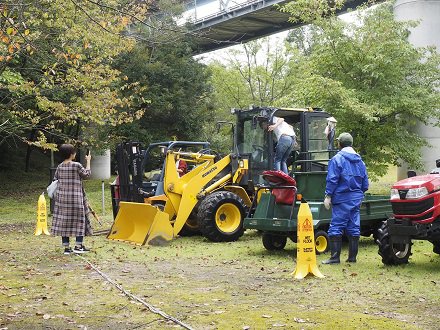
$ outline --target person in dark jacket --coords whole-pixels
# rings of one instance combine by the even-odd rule
[[[328,142],[328,150],[330,151],[335,149],[334,146],[334,141],[336,129],[336,125],[337,121],[334,117],[330,117],[328,118],[327,119],[327,125],[324,132],[327,138]]]
[[[326,184],[324,204],[327,209],[332,208],[332,218],[328,232],[331,254],[331,258],[322,262],[325,264],[335,264],[340,263],[340,257],[342,241],[342,235],[346,232],[349,242],[349,254],[347,262],[356,262],[360,232],[360,207],[365,193],[368,189],[369,185],[366,167],[359,154],[358,155],[352,147],[353,143],[353,137],[348,133],[341,133],[337,139],[339,151],[329,162]]]
[[[75,148],[70,144],[63,144],[59,147],[59,151],[64,160],[57,167],[54,178],[58,180],[58,185],[54,200],[54,209],[51,230],[52,235],[62,237],[62,244],[64,248],[64,254],[77,253],[84,253],[90,251],[83,245],[83,237],[92,234],[92,230],[88,215],[89,208],[84,191],[82,180],[88,178],[91,174],[90,166],[91,154],[85,155],[86,165],[85,169],[82,164],[74,161],[76,154]],[[76,237],[76,243],[73,251],[70,247],[69,236]]]

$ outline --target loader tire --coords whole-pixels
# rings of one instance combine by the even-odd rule
[[[246,212],[246,207],[242,199],[237,195],[228,191],[217,191],[207,196],[200,204],[198,214],[198,227],[203,236],[214,242],[229,242],[238,240],[244,233],[243,223]]]
[[[193,236],[201,234],[200,233],[200,231],[198,225],[197,217],[196,217],[191,214],[190,216],[182,228],[179,233],[180,236],[189,237]]]
[[[378,237],[377,242],[379,246],[379,250],[378,252],[382,259],[383,264],[388,265],[394,265],[407,264],[412,253],[411,252],[412,243],[392,243],[389,235],[387,221],[383,221],[381,228],[378,231]]]

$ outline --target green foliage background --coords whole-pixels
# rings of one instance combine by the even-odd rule
[[[284,44],[284,51],[280,51],[280,45],[270,45],[269,39],[256,41],[244,46],[242,52],[230,52],[226,63],[215,62],[211,66],[213,70],[213,84],[218,100],[229,107],[240,106],[246,103],[269,106],[300,107],[322,107],[338,119],[338,132],[349,131],[354,136],[356,148],[362,155],[373,175],[385,175],[388,164],[398,165],[402,160],[414,168],[421,168],[420,148],[428,143],[415,133],[414,128],[417,122],[439,126],[440,96],[438,92],[440,77],[440,58],[434,47],[414,48],[408,41],[409,30],[416,26],[417,22],[396,22],[393,17],[392,4],[388,3],[358,12],[356,23],[348,23],[333,14],[334,10],[326,1],[296,1],[288,4],[282,9],[292,14],[292,19],[314,23],[292,31]],[[342,6],[343,2],[336,2],[336,6]],[[228,112],[225,106],[222,111]]]
[[[212,110],[210,103],[209,70],[192,58],[191,47],[186,28],[177,26],[172,17],[182,9],[171,1],[151,2],[111,0],[104,3],[84,0],[72,1],[39,1],[21,0],[4,2],[0,19],[0,151],[10,153],[27,144],[27,169],[31,151],[37,149],[55,149],[58,143],[70,142],[82,147],[91,146],[96,150],[111,147],[125,139],[133,139],[147,143],[160,140],[180,139],[197,140]]]
[[[419,123],[439,126],[440,56],[433,47],[415,48],[408,41],[409,32],[418,22],[398,22],[394,20],[391,2],[357,12],[356,23],[348,23],[335,16],[335,11],[343,6],[344,1],[335,1],[331,7],[325,0],[292,2],[279,9],[291,13],[292,19],[311,24],[292,31],[283,44],[264,39],[244,44],[241,50],[230,50],[227,62],[213,62],[207,66],[192,57],[193,46],[192,33],[184,27],[177,26],[173,18],[183,7],[170,1],[146,2],[126,0],[111,0],[104,3],[84,0],[70,1],[4,1],[0,17],[0,152],[14,152],[17,146],[28,145],[26,161],[29,168],[31,150],[37,149],[55,149],[58,143],[71,142],[81,146],[92,146],[96,149],[111,148],[123,140],[137,140],[146,144],[163,140],[208,140],[220,152],[229,152],[232,144],[230,127],[225,126],[217,131],[217,120],[235,121],[229,110],[235,107],[246,108],[250,105],[323,108],[338,119],[338,131],[350,131],[355,139],[355,147],[362,155],[373,175],[384,175],[389,164],[396,165],[404,161],[414,168],[421,167],[420,149],[428,143],[416,134],[414,128]],[[8,167],[4,158],[0,167]]]

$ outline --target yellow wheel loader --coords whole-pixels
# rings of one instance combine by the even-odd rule
[[[115,181],[111,186],[113,216],[116,218],[119,208],[120,201],[129,202],[144,203],[146,198],[157,196],[161,196],[153,199],[154,203],[157,207],[164,207],[166,200],[163,189],[164,173],[164,162],[167,151],[178,150],[197,151],[203,153],[209,152],[209,142],[179,141],[165,141],[161,142],[152,143],[144,150],[140,142],[126,142],[119,144],[116,148],[116,160],[117,176]],[[199,232],[195,226],[188,226],[186,223],[180,234],[183,235],[191,235]]]
[[[191,228],[199,231],[204,236],[213,242],[236,241],[244,234],[243,222],[247,213],[252,214],[253,210],[249,210],[255,197],[256,187],[265,183],[262,175],[263,171],[273,168],[275,141],[273,133],[263,129],[262,121],[271,121],[273,116],[281,117],[295,129],[298,144],[288,164],[299,164],[303,171],[312,170],[326,170],[326,162],[317,161],[320,157],[319,153],[301,151],[320,150],[328,160],[327,142],[324,132],[326,120],[330,115],[318,109],[290,109],[254,107],[248,110],[233,109],[237,119],[233,126],[233,152],[225,157],[221,157],[209,150],[202,150],[198,152],[179,151],[168,149],[161,171],[163,180],[158,184],[162,189],[156,189],[154,194],[144,192],[146,183],[139,180],[129,188],[137,197],[129,201],[121,199],[117,206],[115,219],[107,238],[139,244],[159,244],[171,240],[181,233],[183,228]],[[131,144],[127,148],[134,155],[130,156],[131,162],[143,163],[142,152],[137,152]],[[189,171],[180,177],[176,164],[180,159],[188,163]],[[131,170],[132,177],[144,172],[142,166],[137,166],[137,172]],[[115,184],[112,188],[114,197],[116,190],[122,188]],[[321,138],[308,138],[314,134]]]

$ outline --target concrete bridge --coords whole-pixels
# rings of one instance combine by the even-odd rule
[[[245,0],[241,2],[236,2],[229,0],[193,0],[188,6],[184,15],[185,20],[193,23],[193,31],[198,33],[200,36],[197,40],[197,53],[202,53],[219,49],[233,45],[238,44],[286,30],[294,28],[302,24],[301,22],[293,24],[288,21],[290,14],[281,12],[278,7],[290,2],[287,0]],[[354,9],[358,6],[368,1],[365,0],[348,0],[345,6],[339,13],[343,13],[350,9]]]

